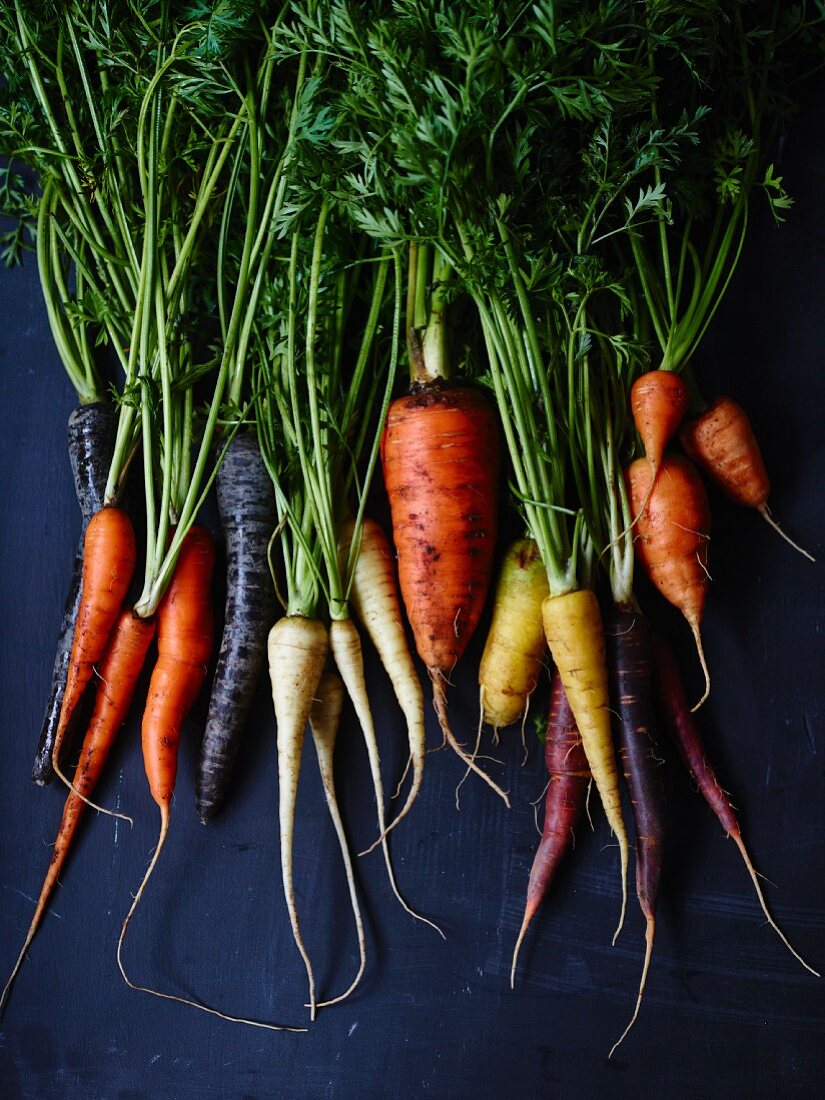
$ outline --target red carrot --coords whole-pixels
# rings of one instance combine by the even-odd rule
[[[694,782],[726,832],[733,840],[739,850],[752,881],[761,907],[767,921],[792,954],[807,969],[817,976],[820,976],[794,949],[769,912],[757,874],[743,840],[739,823],[731,802],[723,790],[712,766],[708,760],[702,737],[687,703],[683,684],[676,660],[666,640],[660,634],[653,634],[652,656],[655,671],[654,686],[658,706],[666,728]]]
[[[513,987],[519,952],[526,933],[554,878],[558,867],[573,841],[575,827],[584,806],[591,775],[580,736],[560,678],[557,672],[553,678],[545,744],[545,762],[550,779],[546,793],[543,832],[530,872],[524,916],[514,951],[511,969],[511,987]]]
[[[773,518],[767,503],[770,492],[770,482],[752,426],[745,410],[729,397],[718,397],[700,416],[685,423],[680,432],[680,439],[686,452],[727,496],[737,503],[757,510],[763,517],[788,543],[811,561],[813,557],[790,538]]]

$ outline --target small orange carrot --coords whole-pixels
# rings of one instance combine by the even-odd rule
[[[52,755],[55,771],[67,782],[59,768],[59,756],[66,729],[92,675],[95,664],[100,660],[123,603],[135,567],[136,549],[134,530],[130,519],[124,511],[114,506],[106,506],[95,513],[90,522],[85,536],[81,598],[75,627],[64,695]]]
[[[681,611],[692,630],[705,677],[705,690],[694,711],[708,698],[710,687],[709,673],[702,647],[700,629],[709,581],[707,563],[710,528],[710,510],[704,486],[696,469],[688,459],[676,454],[666,454],[661,463],[659,475],[651,492],[650,486],[651,474],[647,459],[639,459],[630,464],[625,473],[631,507],[638,516],[635,553],[652,583],[667,600]],[[641,511],[646,498],[649,502]]]
[[[630,398],[632,416],[644,448],[651,475],[647,494],[635,516],[646,509],[667,444],[679,426],[687,412],[689,404],[689,394],[683,378],[669,370],[653,370],[641,375],[631,387]]]
[[[99,669],[100,680],[93,713],[83,744],[72,787],[67,797],[49,868],[45,877],[35,911],[20,955],[0,999],[0,1006],[5,1000],[40,924],[59,876],[66,862],[74,836],[84,811],[86,803],[101,774],[114,739],[127,714],[147,651],[155,632],[155,620],[141,620],[129,610],[123,612],[109,641]]]
[[[811,561],[813,557],[786,534],[773,517],[767,504],[770,491],[770,481],[762,457],[760,448],[745,410],[730,398],[722,396],[715,399],[703,414],[684,423],[678,436],[687,454],[711,479],[734,502],[757,510],[782,538]]]
[[[655,471],[661,463],[665,448],[686,414],[689,402],[687,387],[680,376],[668,370],[653,370],[642,375],[634,382],[630,392],[631,410],[635,425],[641,439],[651,471]]]

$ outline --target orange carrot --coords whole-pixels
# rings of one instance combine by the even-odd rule
[[[644,448],[651,475],[647,493],[635,515],[645,510],[660,467],[666,446],[686,414],[689,404],[689,394],[683,379],[672,371],[654,370],[641,375],[631,387],[630,398],[632,416]]]
[[[667,600],[681,611],[692,630],[705,677],[705,690],[694,711],[708,698],[710,687],[709,674],[702,647],[700,630],[709,580],[707,560],[710,525],[710,511],[704,486],[696,469],[688,459],[676,454],[666,454],[661,463],[659,475],[651,492],[651,472],[646,459],[639,459],[630,464],[625,473],[631,507],[638,516],[635,553],[652,583]],[[642,510],[645,499],[649,502]]]
[[[435,705],[444,736],[465,763],[489,783],[509,805],[507,797],[460,746],[450,729],[446,712],[445,683],[464,652],[483,611],[492,573],[498,503],[499,443],[495,413],[483,393],[469,387],[435,382],[414,387],[410,395],[395,400],[389,410],[381,444],[381,455],[391,510],[401,592],[418,651],[432,679]]]
[[[186,536],[171,583],[158,609],[158,659],[152,673],[142,724],[142,739],[144,763],[151,794],[161,809],[170,802],[176,780],[178,748],[183,722],[197,699],[204,681],[213,645],[213,617],[210,599],[210,587],[215,554],[212,538],[204,527],[194,526]]]
[[[667,444],[686,414],[689,402],[687,387],[681,377],[671,371],[655,370],[641,375],[634,383],[630,392],[631,412],[652,472],[660,465]]]
[[[109,641],[99,669],[100,680],[94,709],[84,741],[72,788],[67,797],[49,868],[45,877],[35,911],[20,955],[0,999],[0,1006],[4,1002],[39,926],[66,860],[88,798],[100,777],[114,739],[127,714],[147,651],[155,632],[155,621],[139,619],[130,610],[123,612]]]
[[[128,515],[116,506],[105,506],[92,517],[85,536],[81,598],[74,632],[66,684],[52,755],[55,771],[67,782],[59,769],[59,755],[67,727],[91,677],[95,664],[100,660],[123,603],[135,567],[136,549],[134,530]]]
[[[686,422],[681,429],[679,437],[686,452],[725,494],[738,504],[756,509],[771,526],[792,546],[813,562],[812,556],[787,536],[774,519],[767,504],[770,491],[770,482],[759,447],[749,419],[744,409],[729,397],[717,397],[702,415]]]

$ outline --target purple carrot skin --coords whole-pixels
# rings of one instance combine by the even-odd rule
[[[275,618],[276,602],[268,565],[267,546],[277,523],[272,484],[254,435],[237,435],[230,445],[217,476],[217,502],[226,544],[227,568],[227,591],[224,629],[211,694],[208,716],[201,749],[196,787],[197,812],[204,823],[214,816],[224,801],[232,769],[265,658],[267,634]]]
[[[117,412],[113,405],[100,402],[78,407],[71,413],[68,423],[68,452],[82,521],[81,530],[59,633],[46,711],[40,733],[32,771],[32,780],[39,785],[49,784],[54,777],[52,752],[64,694],[74,629],[80,601],[84,536],[91,518],[102,506],[116,436]]]
[[[635,1009],[627,1027],[611,1049],[609,1057],[624,1039],[637,1019],[643,996],[652,953],[655,931],[655,913],[661,873],[665,814],[655,733],[656,725],[652,694],[650,631],[647,622],[637,610],[615,608],[606,616],[605,633],[611,682],[612,705],[616,716],[623,770],[631,801],[636,832],[636,887],[638,900],[646,923],[644,962]]]
[[[685,691],[676,659],[666,639],[655,631],[652,636],[652,660],[654,671],[654,691],[659,711],[668,734],[674,743],[681,758],[705,800],[716,816],[725,831],[733,840],[739,850],[754,886],[762,910],[767,921],[794,957],[815,976],[821,976],[794,949],[769,912],[758,876],[744,842],[736,814],[715,773],[707,758],[702,736],[687,702]]]
[[[550,708],[546,730],[545,761],[549,777],[545,801],[545,814],[542,836],[530,871],[524,917],[514,951],[511,969],[511,989],[513,985],[519,952],[526,933],[547,892],[561,861],[573,842],[575,827],[584,807],[591,776],[581,739],[558,672],[552,680]]]

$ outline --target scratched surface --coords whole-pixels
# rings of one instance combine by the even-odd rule
[[[114,944],[155,840],[157,821],[141,769],[138,724],[125,727],[98,795],[102,802],[134,814],[134,829],[104,818],[89,820],[0,1025],[0,1097],[103,1099],[426,1097],[816,1096],[825,1080],[825,985],[801,970],[762,921],[740,858],[672,761],[667,773],[671,830],[653,966],[639,1024],[610,1064],[605,1056],[632,1009],[642,953],[641,918],[633,908],[618,946],[609,945],[618,910],[617,856],[602,820],[581,835],[525,948],[515,993],[507,987],[509,963],[536,835],[530,803],[544,787],[539,751],[523,767],[516,737],[507,733],[492,770],[514,796],[510,814],[478,781],[464,784],[460,814],[452,797],[461,769],[447,752],[430,755],[424,794],[392,842],[399,883],[412,904],[444,926],[446,942],[404,914],[391,897],[377,852],[357,864],[367,917],[369,963],[365,981],[348,1003],[322,1013],[310,1035],[274,1034],[234,1025],[126,989],[116,970]],[[732,792],[776,916],[795,943],[814,962],[825,966],[825,731],[823,727],[823,572],[790,551],[755,515],[742,514],[712,493],[715,519],[706,643],[716,686],[701,719],[722,777]],[[0,970],[8,971],[28,926],[63,801],[58,788],[35,789],[28,778],[78,524],[63,437],[73,399],[51,344],[32,261],[22,271],[0,272],[0,470],[0,616],[6,628],[0,654],[0,736],[4,750],[0,807]],[[305,976],[290,935],[279,879],[274,724],[261,686],[229,809],[206,829],[195,817],[192,781],[201,708],[187,727],[169,843],[129,934],[125,960],[134,978],[168,991],[196,996],[234,1013],[301,1024]],[[731,391],[748,405],[773,476],[775,514],[817,556],[825,556],[825,437],[825,309],[825,96],[819,95],[789,132],[781,167],[797,197],[797,208],[781,233],[759,214],[736,284],[712,331],[700,366],[707,390]],[[344,882],[310,756],[301,781],[296,850],[298,902],[322,992],[335,993],[347,985],[358,960]],[[375,832],[365,755],[350,717],[336,759],[343,808],[354,847],[363,848]],[[402,769],[401,720],[371,653],[368,671],[376,702],[388,784]],[[468,735],[475,724],[477,643],[469,654],[451,697],[454,727]],[[676,616],[657,609],[692,669],[690,645]]]

